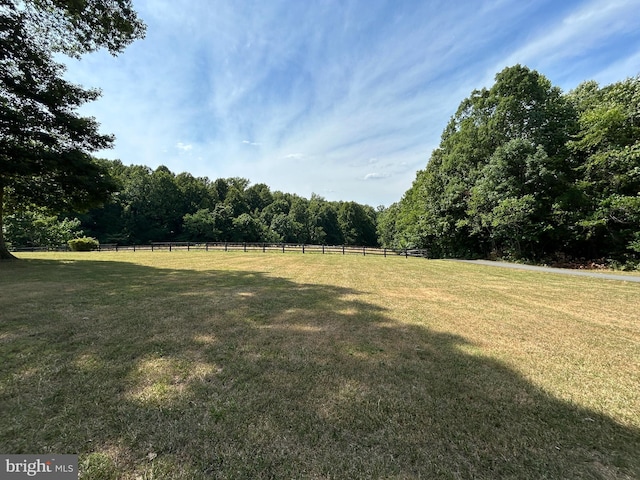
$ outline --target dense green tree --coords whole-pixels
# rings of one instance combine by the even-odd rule
[[[338,212],[335,204],[326,200],[322,197],[313,193],[308,205],[308,224],[309,242],[315,244],[339,245],[343,243],[342,232],[338,220]]]
[[[119,188],[102,207],[91,210],[80,217],[88,234],[97,238],[103,243],[137,244],[155,241],[185,239],[189,234],[183,231],[183,217],[188,214],[193,214],[202,209],[214,210],[215,202],[211,195],[210,182],[205,178],[196,178],[186,172],[176,175],[163,165],[154,171],[147,167],[137,165],[125,166],[119,161],[109,162],[109,171]]]
[[[577,164],[577,188],[580,193],[580,213],[578,237],[586,254],[597,255],[605,254],[618,258],[638,259],[640,250],[640,77],[635,77],[601,88],[594,82],[586,82],[568,95],[579,111],[580,132],[568,143]]]
[[[15,246],[30,247],[46,247],[66,245],[69,240],[83,236],[83,232],[80,227],[81,221],[76,218],[61,218],[57,215],[53,215],[44,210],[27,210],[19,213],[7,216],[5,220],[5,235],[6,241]]]
[[[543,75],[518,65],[504,70],[497,75],[495,84],[489,89],[476,90],[463,101],[444,131],[440,145],[434,152],[425,170],[419,172],[413,186],[402,199],[396,217],[396,244],[429,248],[434,255],[455,256],[484,254],[489,245],[518,254],[522,253],[521,235],[528,237],[530,232],[515,232],[528,222],[529,226],[540,224],[533,243],[541,246],[535,253],[539,253],[555,240],[554,223],[548,216],[552,215],[556,195],[563,191],[562,184],[570,181],[571,164],[565,161],[567,154],[566,142],[576,130],[575,112],[571,103]],[[510,172],[517,175],[512,181],[518,184],[518,189],[511,185]],[[543,178],[554,178],[553,184],[547,184]],[[508,205],[516,210],[509,216]],[[493,192],[493,187],[500,188],[502,193]],[[536,207],[530,209],[532,196]]]
[[[224,203],[218,203],[213,210],[212,214],[214,225],[214,241],[233,241],[233,221],[234,217],[232,208],[228,205]]]
[[[126,170],[121,178],[123,186],[117,200],[122,204],[123,214],[122,222],[124,236],[128,239],[128,243],[139,244],[158,239],[155,235],[164,234],[158,226],[154,224],[150,210],[150,199],[152,195],[152,182],[151,178],[152,172],[150,168],[143,166],[132,166]]]
[[[303,229],[303,225],[295,221],[291,216],[280,213],[274,216],[271,223],[270,228],[275,234],[278,241],[290,243],[298,243],[298,233]]]
[[[226,196],[229,189],[229,185],[226,179],[218,178],[212,183],[209,189],[211,198],[213,198],[215,203],[220,202],[224,202]]]
[[[311,234],[312,227],[310,222],[309,207],[309,201],[305,198],[296,195],[292,195],[289,212],[289,216],[291,219],[291,224],[294,229],[293,236],[296,242],[305,244],[311,242],[312,235]]]
[[[188,213],[183,217],[183,226],[186,238],[189,241],[214,241],[216,236],[215,227],[215,219],[212,213],[209,209],[201,209],[192,214]]]
[[[376,231],[376,217],[375,210],[369,206],[364,206],[354,202],[341,202],[338,211],[338,220],[342,234],[345,243],[349,245],[376,246],[378,243]]]
[[[338,217],[338,208],[336,203],[332,202],[324,202],[320,208],[317,219],[317,225],[321,228],[324,235],[324,243],[328,245],[339,245],[345,242],[339,222]]]
[[[446,170],[443,166],[443,150],[435,149],[426,169],[419,171],[412,186],[403,196],[396,211],[390,211],[395,218],[396,236],[392,246],[396,248],[427,248],[432,256],[443,257],[464,255],[469,253],[469,241],[465,235],[459,231],[463,223],[459,221],[463,218],[466,203],[465,185],[462,179],[451,179],[445,174]]]
[[[60,210],[86,208],[105,200],[115,188],[102,166],[91,157],[91,153],[111,146],[112,137],[100,134],[95,119],[80,116],[77,112],[78,107],[97,98],[99,92],[82,88],[63,79],[64,67],[53,59],[54,53],[60,52],[76,56],[104,47],[115,54],[144,33],[144,28],[127,0],[112,1],[76,2],[49,0],[4,1],[0,5],[0,258],[13,258],[6,248],[2,231],[4,212],[39,205]]]
[[[261,221],[267,225],[271,225],[274,217],[278,215],[288,215],[290,209],[290,205],[288,201],[279,193],[281,192],[276,192],[273,202],[268,205],[264,208],[260,214]]]
[[[193,214],[186,214],[183,219],[184,229],[187,241],[235,241],[234,228],[234,219],[232,210],[230,206],[223,203],[218,203],[213,210],[205,209],[199,210]],[[238,226],[241,232],[243,227],[240,223]]]
[[[555,173],[551,168],[549,157],[541,146],[536,147],[531,142],[518,138],[498,147],[487,163],[478,174],[478,178],[470,192],[467,212],[471,229],[471,234],[479,237],[481,244],[490,241],[490,250],[502,256],[506,254],[518,258],[525,256],[534,257],[545,246],[541,245],[547,232],[554,229],[553,213],[550,209],[554,199]]]
[[[225,205],[228,205],[233,213],[233,217],[237,217],[244,213],[249,213],[250,207],[246,197],[244,189],[241,190],[237,185],[231,185],[227,193],[226,197],[224,201]]]
[[[265,226],[257,219],[246,213],[244,213],[233,219],[233,241],[240,242],[258,242],[263,241],[266,235]]]
[[[99,239],[100,243],[114,243],[125,244],[130,243],[128,235],[126,234],[123,219],[123,203],[120,197],[123,190],[123,183],[124,173],[128,168],[119,161],[113,161],[102,159],[97,159],[107,173],[109,177],[115,184],[115,190],[104,203],[87,211],[77,212],[72,213],[80,219],[82,228],[87,236]]]
[[[492,88],[474,91],[460,106],[444,130],[440,144],[399,203],[381,213],[378,225],[381,242],[387,246],[428,248],[432,256],[471,256],[491,254],[536,259],[564,256],[605,257],[622,261],[639,262],[640,245],[640,79],[636,77],[601,88],[594,82],[587,82],[565,95],[540,74],[520,65],[500,71]]]
[[[381,209],[378,213],[377,220],[377,234],[380,245],[387,248],[396,248],[398,215],[399,211],[399,203],[397,202],[390,205],[389,207]]]
[[[210,182],[208,178],[202,177],[197,178],[188,173],[184,172],[175,176],[175,182],[178,189],[181,204],[180,209],[183,215],[190,213],[195,213],[198,209],[213,208],[215,204],[215,200],[211,198],[210,191]]]
[[[260,212],[273,202],[273,196],[268,185],[261,183],[246,188],[245,193],[245,197],[249,211],[253,213]]]
[[[144,36],[146,27],[133,9],[131,0],[24,0],[20,1],[4,0],[3,4],[12,7],[16,6],[24,15],[31,35],[38,35],[37,40],[46,51],[59,52],[75,57],[104,48],[114,55],[123,51],[131,42]]]
[[[151,188],[148,194],[147,201],[147,214],[153,224],[158,226],[159,231],[164,233],[157,233],[153,238],[160,240],[174,240],[179,233],[182,227],[182,219],[184,214],[182,210],[183,198],[176,182],[175,176],[166,166],[159,166],[151,175]]]

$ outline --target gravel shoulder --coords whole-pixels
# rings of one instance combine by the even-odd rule
[[[567,275],[582,276],[611,280],[623,281],[640,283],[640,275],[627,275],[604,273],[589,271],[539,266],[528,265],[486,260],[454,260],[461,262],[479,265],[535,271],[557,274]]]

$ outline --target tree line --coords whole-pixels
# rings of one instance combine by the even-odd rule
[[[470,97],[464,99],[444,130],[439,147],[434,150],[424,170],[419,171],[413,184],[400,201],[390,206],[379,217],[380,242],[386,247],[425,247],[435,257],[495,257],[541,261],[583,257],[589,259],[601,258],[637,266],[640,260],[640,75],[601,88],[595,81],[587,81],[565,94],[544,76],[524,66],[517,65],[500,71],[492,88],[473,91]]]
[[[124,166],[120,161],[109,162],[110,171],[120,187],[104,207],[92,210],[79,217],[84,231],[106,243],[139,244],[154,241],[218,241],[241,242],[274,242],[359,245],[372,246],[377,245],[376,226],[376,211],[371,207],[352,202],[331,202],[313,194],[310,199],[278,191],[272,192],[269,186],[263,183],[253,185],[245,178],[218,178],[214,182],[205,177],[195,177],[185,172],[176,175],[163,165],[154,170],[144,166]]]
[[[163,165],[154,170],[140,165],[125,166],[119,161],[99,160],[99,162],[117,186],[106,203],[85,213],[69,212],[60,214],[57,219],[45,211],[33,211],[9,216],[6,220],[6,238],[16,245],[34,246],[45,245],[82,234],[96,238],[100,243],[116,243],[122,245],[148,244],[152,241],[193,241],[255,242],[377,246],[376,222],[377,211],[371,207],[353,202],[331,202],[315,194],[309,199],[293,194],[273,191],[264,183],[251,185],[249,180],[242,178],[220,178],[213,181],[205,177],[195,177],[185,172],[176,175]]]

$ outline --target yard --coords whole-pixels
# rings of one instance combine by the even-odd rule
[[[22,253],[20,262],[0,263],[0,452],[80,454],[81,479],[341,478],[535,479],[640,478],[640,285],[627,282],[529,272],[415,258],[327,255],[294,253],[161,251],[151,252]]]

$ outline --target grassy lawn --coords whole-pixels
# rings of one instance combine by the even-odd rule
[[[20,254],[24,261],[0,264],[0,452],[10,453],[79,453],[83,479],[327,478],[550,479],[640,478],[640,284],[409,258],[228,252],[104,252],[100,253]]]

